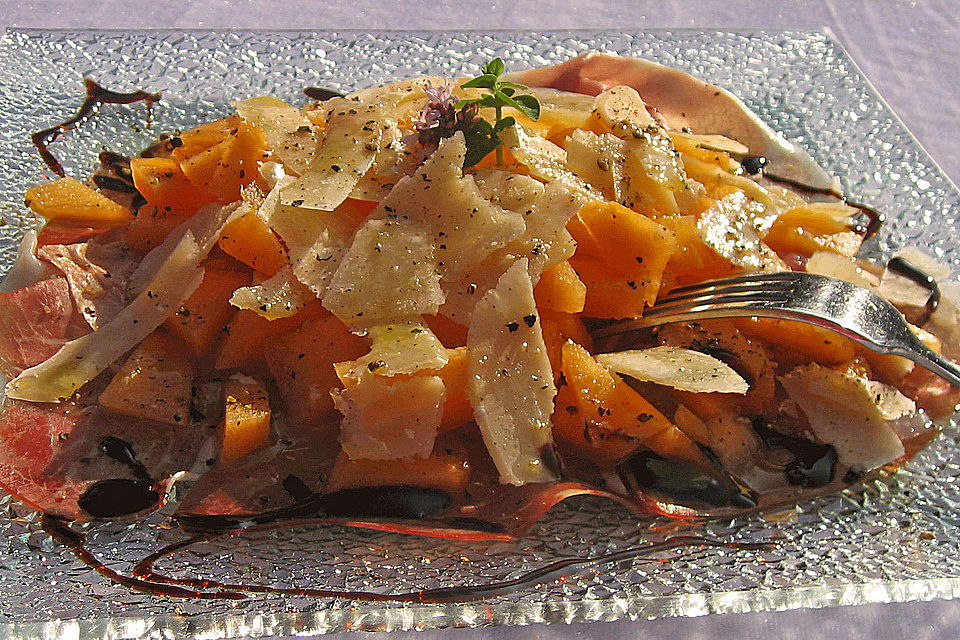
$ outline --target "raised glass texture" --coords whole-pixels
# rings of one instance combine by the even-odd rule
[[[778,512],[730,521],[688,525],[634,515],[606,501],[580,498],[553,509],[520,541],[491,543],[456,542],[333,527],[301,527],[218,538],[163,560],[157,568],[176,576],[299,588],[324,587],[396,593],[437,586],[475,584],[515,577],[561,558],[594,556],[659,540],[678,532],[736,541],[773,541],[765,551],[688,548],[611,564],[478,603],[440,605],[381,603],[257,594],[239,601],[174,599],[135,592],[99,576],[39,530],[37,514],[3,495],[0,506],[0,636],[30,638],[90,637],[203,638],[313,634],[351,629],[384,630],[693,615],[960,596],[960,458],[954,422],[934,444],[894,477]],[[160,132],[181,129],[228,112],[230,101],[267,93],[301,104],[307,85],[346,90],[426,73],[466,75],[493,56],[502,56],[510,70],[550,64],[590,50],[645,57],[683,69],[734,92],[775,129],[806,148],[857,199],[885,211],[888,219],[872,252],[883,254],[907,244],[924,248],[957,270],[958,248],[953,232],[960,209],[960,196],[829,35],[817,32],[736,31],[418,33],[404,32],[126,32],[14,30],[0,38],[0,232],[0,259],[8,266],[23,227],[32,223],[22,204],[25,188],[50,176],[30,143],[29,134],[71,116],[82,100],[84,75],[116,90],[162,90],[163,98],[148,115],[144,105],[111,106],[53,146],[72,176],[89,173],[101,148],[133,153]],[[111,568],[128,574],[134,561],[183,537],[164,511],[141,522],[89,527],[88,546]]]

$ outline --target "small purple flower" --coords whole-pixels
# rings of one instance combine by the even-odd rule
[[[418,142],[427,150],[437,147],[442,139],[450,137],[457,131],[467,132],[480,119],[479,106],[475,103],[466,104],[457,111],[457,106],[462,100],[452,92],[452,87],[448,85],[437,87],[428,84],[423,90],[429,99],[418,117],[412,122],[415,132],[403,137],[403,143],[410,145]]]
[[[450,85],[442,85],[436,88],[428,84],[423,90],[429,98],[418,119],[414,120],[413,126],[416,131],[415,137],[424,146],[437,146],[440,140],[453,134],[456,129],[457,121],[457,115],[456,106],[460,100],[452,91]]]

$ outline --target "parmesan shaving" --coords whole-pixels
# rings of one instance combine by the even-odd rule
[[[438,269],[434,257],[434,248],[421,231],[420,226],[403,219],[367,220],[357,233],[331,280],[323,300],[324,306],[352,328],[361,329],[401,318],[435,313],[443,300]]]
[[[478,266],[458,281],[445,283],[444,290],[446,300],[440,309],[441,313],[462,324],[468,325],[474,308],[485,292],[494,287],[499,277],[519,258],[527,258],[528,274],[536,281],[545,268],[571,257],[576,249],[576,242],[566,229],[566,224],[579,210],[583,203],[581,197],[562,182],[555,181],[548,184],[539,197],[523,206],[519,211],[525,222],[524,232],[505,247],[494,252]]]
[[[349,246],[354,232],[354,227],[335,212],[323,212],[281,204],[281,193],[285,187],[293,183],[293,178],[287,176],[280,179],[267,195],[258,211],[260,217],[283,241],[287,248],[292,272],[298,280],[312,291],[316,297],[322,297],[332,276],[338,267],[343,255]]]
[[[761,203],[750,200],[744,192],[738,191],[726,196],[701,214],[697,224],[697,231],[702,240],[720,255],[736,265],[752,271],[789,271],[788,267],[778,255],[760,239],[766,234],[776,216],[768,214],[765,208]]]
[[[136,346],[175,312],[200,284],[204,273],[199,264],[204,255],[190,230],[185,230],[179,241],[142,292],[132,302],[98,330],[66,343],[58,352],[42,363],[23,371],[6,385],[6,397],[35,402],[58,402],[68,398],[124,354]]]
[[[343,415],[340,438],[343,451],[352,459],[382,460],[424,458],[431,454],[442,417],[446,391],[441,377],[433,375],[415,376],[407,378],[386,378],[361,370],[359,380],[348,388],[332,392],[335,405]]]
[[[380,376],[388,377],[406,374],[415,374],[422,371],[438,371],[446,365],[449,359],[448,353],[434,333],[423,322],[411,320],[406,322],[373,327],[368,332],[372,342],[371,351],[362,358],[349,362],[335,364],[340,380],[347,378],[359,380],[365,370]]]
[[[240,309],[250,310],[269,320],[292,316],[300,310],[309,301],[315,299],[313,293],[295,278],[290,267],[286,266],[276,274],[258,284],[238,288],[230,298],[230,303]]]
[[[315,210],[332,211],[347,198],[372,165],[379,150],[383,127],[379,121],[381,114],[377,105],[365,105],[344,99],[332,99],[323,138],[307,171],[295,181],[282,188],[281,204]]]
[[[904,455],[904,447],[891,425],[891,420],[916,412],[914,404],[894,388],[867,380],[813,363],[809,365],[799,366],[779,379],[789,395],[805,414],[814,433],[819,440],[834,445],[840,461],[856,469],[869,470],[891,462]]]
[[[495,205],[482,196],[472,176],[463,176],[462,167],[466,151],[466,145],[462,133],[458,132],[453,137],[444,139],[433,154],[414,175],[403,178],[371,215],[372,219],[405,218],[428,234],[426,238],[434,247],[435,261],[444,281],[456,281],[479,264],[493,251],[506,245],[523,232],[525,224],[521,216]]]
[[[596,357],[597,361],[616,373],[627,376],[643,382],[650,382],[672,387],[676,389],[698,393],[728,393],[745,394],[749,388],[748,383],[724,362],[704,353],[688,349],[670,346],[661,346],[643,350],[630,350],[621,352],[601,354]]]
[[[257,97],[233,103],[234,108],[245,121],[258,127],[264,132],[268,146],[275,156],[281,160],[285,169],[297,175],[303,174],[309,166],[318,143],[317,136],[310,122],[301,110],[274,97]]]
[[[547,182],[556,180],[562,182],[589,201],[599,201],[604,198],[588,183],[571,171],[567,164],[567,154],[563,148],[540,136],[531,134],[520,126],[512,126],[499,133],[503,143],[524,166],[529,170],[531,175]]]
[[[496,286],[481,299],[470,323],[467,337],[469,386],[468,393],[485,444],[499,473],[501,482],[515,485],[556,480],[558,476],[553,459],[551,415],[556,391],[533,296],[533,288],[525,259],[514,263],[499,280]]]

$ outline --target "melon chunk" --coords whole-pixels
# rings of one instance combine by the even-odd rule
[[[134,218],[130,210],[114,202],[94,189],[83,184],[73,178],[63,177],[51,182],[32,187],[26,193],[25,202],[30,209],[46,219],[68,222],[74,224],[83,223],[95,226],[106,226],[127,223]]]
[[[224,416],[220,432],[221,444],[219,459],[221,464],[229,464],[251,453],[267,446],[269,441],[271,413],[267,391],[257,380],[236,373],[224,383],[223,390]]]
[[[369,351],[367,339],[351,334],[338,318],[328,315],[308,320],[295,330],[271,336],[264,340],[264,356],[270,371],[277,382],[281,398],[287,413],[293,420],[306,424],[316,421],[334,408],[329,391],[340,384],[333,363],[353,360],[360,357]]]
[[[190,353],[184,344],[162,329],[151,334],[137,346],[99,397],[100,406],[110,412],[126,416],[174,425],[184,424],[189,420],[194,369]]]
[[[330,472],[330,478],[324,488],[325,492],[333,492],[347,488],[373,486],[395,486],[436,488],[455,495],[461,495],[466,488],[469,480],[471,467],[466,457],[460,453],[441,453],[413,460],[386,460],[352,459],[341,452]]]
[[[484,442],[498,470],[501,482],[515,485],[556,480],[558,471],[553,463],[551,420],[555,387],[533,295],[533,287],[525,259],[520,259],[507,270],[492,289],[479,302],[470,323],[467,341],[468,355],[469,395]]]

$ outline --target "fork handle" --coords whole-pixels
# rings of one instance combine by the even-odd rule
[[[952,361],[931,349],[917,339],[917,345],[912,349],[898,350],[897,354],[909,359],[946,380],[956,387],[960,388],[960,367]]]

